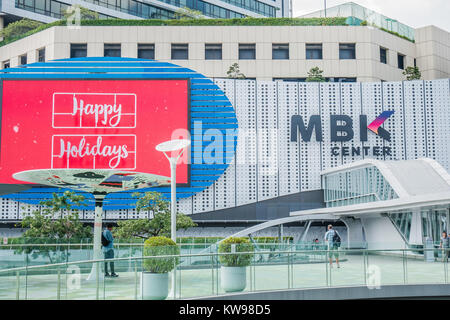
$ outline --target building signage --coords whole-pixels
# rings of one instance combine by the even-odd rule
[[[309,119],[307,125],[301,115],[293,115],[291,121],[291,142],[297,142],[299,132],[303,142],[310,142],[314,132],[316,141],[323,142],[323,131],[321,117],[320,115],[312,115]],[[354,140],[354,121],[349,115],[332,115],[330,117],[330,142],[349,142]],[[358,129],[361,142],[368,142],[368,130],[376,134],[384,140],[389,142],[391,137],[389,132],[380,126],[395,113],[393,111],[385,111],[367,126],[367,115],[359,115],[359,125]],[[349,147],[349,146],[331,148],[331,154],[335,156],[360,156],[362,155],[367,156],[371,154],[375,156],[387,155],[391,155],[391,148],[386,146],[380,146],[366,146],[362,147],[358,146]]]
[[[170,176],[170,169],[164,156],[154,149],[158,143],[172,139],[174,132],[189,131],[188,79],[179,80],[2,80],[0,179],[1,183],[18,183],[12,177],[13,173],[26,170],[48,168],[59,169],[63,168],[80,169],[113,169],[128,170]],[[188,183],[188,162],[177,165],[177,183]]]

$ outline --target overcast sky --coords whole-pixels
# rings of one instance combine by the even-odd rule
[[[450,0],[354,0],[353,2],[357,3],[363,6],[376,11],[384,15],[397,20],[405,24],[415,28],[430,25],[434,25],[445,30],[450,31]],[[324,0],[293,0],[293,16],[296,17],[300,15],[323,9],[324,5]],[[344,0],[327,0],[327,8],[344,3],[349,2]]]

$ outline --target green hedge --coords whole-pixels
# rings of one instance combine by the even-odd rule
[[[29,31],[25,33],[20,36],[8,39],[4,39],[3,41],[0,41],[0,47],[10,43],[26,37],[44,30],[50,28],[54,26],[60,26],[65,24],[61,21],[56,21],[56,22],[45,24],[44,24],[40,26],[35,29]]]
[[[81,21],[81,26],[346,26],[346,18],[336,17],[332,17],[330,18],[244,18],[222,19],[178,19],[162,20],[158,19],[136,20],[114,19],[92,20],[85,20]]]
[[[137,20],[115,19],[84,20],[80,21],[82,26],[348,26],[348,18],[342,17],[316,18],[254,18],[248,17],[246,18],[222,19],[179,19],[163,20],[157,19]],[[45,24],[18,37],[4,40],[0,42],[0,47],[54,26],[62,26],[66,25],[66,21],[61,20],[51,23]],[[381,28],[379,29],[409,41],[415,41],[397,33]]]

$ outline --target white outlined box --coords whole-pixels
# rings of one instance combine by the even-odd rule
[[[74,135],[52,135],[51,169],[103,169],[136,170],[137,145],[136,135],[130,134],[106,134],[102,135],[88,134],[84,135],[80,134]]]
[[[136,94],[132,93],[86,93],[54,92],[52,99],[52,128],[78,129],[83,128],[112,128],[116,129],[121,128],[136,128],[137,98]]]

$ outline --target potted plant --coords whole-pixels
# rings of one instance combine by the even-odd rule
[[[251,262],[254,250],[254,246],[248,238],[237,238],[231,237],[226,239],[219,244],[219,253],[225,253],[219,256],[219,260],[221,264],[221,285],[225,292],[239,292],[244,290],[246,286],[246,268]]]
[[[144,246],[143,253],[145,257],[154,257],[143,260],[143,269],[141,281],[141,288],[142,298],[146,300],[163,300],[167,298],[169,291],[169,278],[168,273],[174,269],[174,267],[178,262],[179,249],[175,242],[166,237],[151,237],[144,242]],[[172,255],[175,257],[163,257],[159,258],[156,256],[167,256]]]

